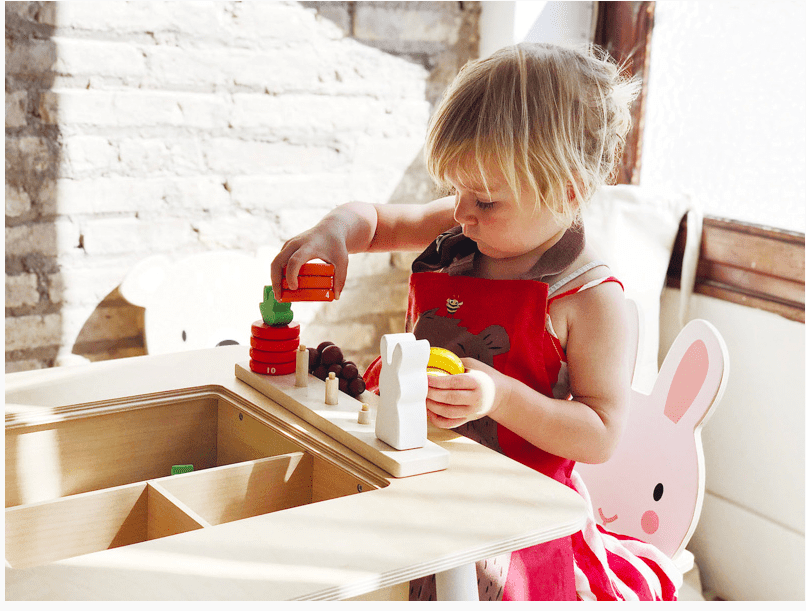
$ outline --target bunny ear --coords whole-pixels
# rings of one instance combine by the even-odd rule
[[[163,255],[152,255],[137,263],[127,275],[121,284],[119,289],[122,295],[129,303],[141,307],[145,307],[152,297],[159,289],[168,277],[168,271],[171,264],[169,258]]]
[[[691,406],[702,387],[708,373],[709,362],[707,348],[702,340],[696,340],[687,349],[676,371],[667,396],[663,414],[676,424]]]
[[[394,345],[391,361],[391,365],[396,369],[400,370],[401,374],[420,371],[424,372],[427,366],[430,353],[430,343],[426,340],[416,340],[412,334],[404,334],[407,335]]]
[[[702,320],[693,320],[683,329],[668,353],[659,377],[672,377],[666,396],[664,415],[676,424],[688,413],[693,413],[694,427],[702,422],[712,405],[716,403],[724,388],[727,369],[727,352],[722,338],[713,326]]]
[[[398,333],[394,334],[386,334],[381,337],[380,350],[383,364],[392,363],[394,351],[398,344],[405,341],[415,341],[416,337],[411,333]]]

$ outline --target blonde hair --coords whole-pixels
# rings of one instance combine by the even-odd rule
[[[640,82],[624,76],[623,72],[603,50],[592,45],[583,51],[539,43],[524,43],[501,49],[487,59],[470,62],[464,66],[445,93],[430,122],[425,152],[428,170],[434,180],[443,187],[447,186],[446,173],[475,170],[466,163],[474,158],[483,184],[488,185],[490,167],[498,167],[520,203],[525,193],[536,194],[537,205],[546,205],[563,226],[570,227],[578,218],[581,205],[589,200],[596,190],[615,176],[622,148],[631,124],[629,106],[640,91]]]

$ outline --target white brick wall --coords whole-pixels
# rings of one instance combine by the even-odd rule
[[[114,2],[74,1],[51,3],[16,2],[7,12],[6,93],[6,370],[50,365],[74,349],[94,360],[130,354],[143,330],[132,327],[132,309],[116,295],[116,288],[137,261],[155,252],[177,257],[204,250],[274,248],[311,225],[334,206],[352,199],[386,202],[418,163],[430,109],[426,96],[430,74],[423,66],[358,42],[333,23],[296,2]],[[367,261],[350,264],[351,282],[373,277],[379,291],[360,321],[348,311],[357,304],[328,304],[326,317],[332,328],[354,329],[356,350],[375,352],[377,321],[401,317],[404,299],[399,286],[385,289],[385,274],[406,279],[385,254],[365,272]],[[392,35],[399,38],[409,22],[412,39],[454,43],[462,20],[455,3],[412,3],[411,11],[394,2],[396,24]],[[375,12],[359,28],[362,37],[384,38],[383,16]]]

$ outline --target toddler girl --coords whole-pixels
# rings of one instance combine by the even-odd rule
[[[587,495],[581,480],[573,472],[574,462],[605,462],[615,448],[627,415],[631,372],[627,355],[627,319],[622,287],[585,243],[581,210],[600,185],[614,176],[623,140],[630,127],[629,106],[638,90],[603,53],[594,49],[584,52],[542,44],[520,44],[465,66],[448,89],[429,126],[425,153],[430,174],[454,194],[424,205],[374,205],[354,202],[335,209],[314,227],[287,242],[272,264],[272,284],[279,291],[283,267],[292,290],[301,264],[317,257],[336,265],[336,294],[344,288],[349,252],[423,250],[412,266],[406,329],[459,355],[475,375],[430,377],[426,405],[432,425],[451,428]],[[681,580],[672,563],[652,546],[605,532],[593,523],[592,512],[587,527],[577,534],[476,564],[481,599],[674,599]],[[433,578],[412,582],[411,598],[433,598]],[[369,390],[377,389],[379,359],[364,374]]]

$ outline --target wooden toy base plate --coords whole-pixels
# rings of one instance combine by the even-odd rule
[[[428,440],[423,448],[398,451],[375,437],[375,414],[376,402],[370,403],[371,416],[369,424],[358,424],[358,415],[363,403],[342,392],[338,392],[338,405],[326,405],[325,400],[325,382],[309,374],[307,387],[296,387],[295,374],[272,376],[254,373],[250,370],[248,362],[235,364],[236,377],[379,467],[396,477],[407,477],[446,469],[449,461],[449,451]]]

